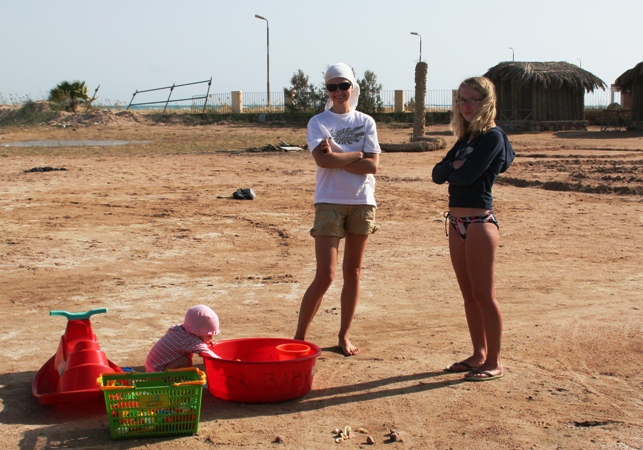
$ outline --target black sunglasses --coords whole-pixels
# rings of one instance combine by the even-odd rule
[[[349,82],[341,82],[343,83],[335,84],[327,84],[326,87],[329,92],[335,92],[338,88],[343,91],[345,91],[351,88],[353,83]]]

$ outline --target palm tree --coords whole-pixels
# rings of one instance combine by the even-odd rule
[[[62,105],[65,109],[77,112],[80,105],[81,104],[89,100],[87,88],[84,81],[72,81],[74,82],[63,81],[54,88],[50,90],[48,100]]]

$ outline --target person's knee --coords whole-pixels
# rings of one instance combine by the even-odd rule
[[[361,267],[359,266],[344,266],[342,270],[343,275],[344,279],[345,282],[350,281],[359,281],[361,276]]]
[[[462,291],[462,295],[464,303],[467,304],[477,304],[477,302],[474,296],[471,292],[467,291]]]
[[[333,282],[336,274],[332,271],[321,271],[316,274],[315,279],[315,284],[317,285],[318,289],[327,290]]]
[[[170,363],[165,366],[165,370],[183,368],[190,367],[194,364],[193,363],[191,356],[186,355],[182,355]]]
[[[482,307],[486,305],[493,305],[495,298],[493,292],[488,289],[473,289],[471,295],[475,302]]]

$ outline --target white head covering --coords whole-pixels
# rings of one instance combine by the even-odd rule
[[[325,74],[325,85],[333,78],[345,78],[352,82],[353,88],[349,101],[351,110],[355,110],[356,106],[357,106],[360,93],[360,88],[353,71],[351,67],[344,63],[339,63],[329,66]],[[325,109],[330,109],[332,106],[332,100],[329,99],[326,105]]]

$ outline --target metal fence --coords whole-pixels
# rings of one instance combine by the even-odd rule
[[[424,103],[426,111],[447,111],[451,109],[452,101],[452,90],[427,90]],[[380,92],[380,97],[382,101],[383,112],[395,112],[395,90],[388,90]],[[403,110],[409,112],[413,112],[415,107],[415,90],[404,90],[404,101]]]
[[[424,103],[426,111],[447,111],[452,109],[452,90],[427,90]],[[412,111],[414,110],[415,98],[415,90],[404,90],[405,106],[405,110]]]
[[[617,103],[621,104],[621,93],[617,91],[611,90],[597,90],[590,93],[585,93],[585,102],[584,100],[585,109],[604,109],[608,106],[613,103]]]
[[[248,113],[265,112],[285,112],[285,97],[283,91],[270,93],[271,103],[269,107],[267,104],[267,92],[243,92],[243,111]],[[210,112],[228,113],[232,111],[232,97],[229,92],[228,94],[210,94],[207,99],[200,97],[195,97],[190,108],[195,111],[204,109]],[[428,90],[425,99],[425,104],[427,111],[443,111],[451,109],[452,90]],[[382,103],[383,112],[393,112],[395,109],[395,90],[387,90],[380,93],[380,99]],[[404,103],[405,101],[404,109],[407,111],[413,111],[415,90],[404,90]]]
[[[285,112],[284,91],[279,92],[270,92],[270,105],[267,104],[267,92],[260,93],[252,92],[248,93],[244,91],[243,95],[243,106],[244,112],[254,113],[257,112]]]
[[[195,98],[204,100],[209,97],[209,93],[212,82],[212,77],[209,80],[180,84],[175,83],[171,86],[142,90],[136,90],[131,99],[127,109],[145,106],[149,107],[153,105],[157,107],[162,104],[164,105],[163,112],[168,108],[169,103],[180,103],[192,100],[194,103]],[[207,84],[207,91],[205,95],[195,96],[194,95],[190,98],[186,98],[170,99],[175,89],[190,86],[198,85],[200,84]],[[165,90],[169,90],[167,99],[163,101],[152,101],[133,103],[137,95],[151,92],[162,91]],[[205,112],[205,107],[202,111]]]
[[[273,112],[277,113],[285,111],[284,95],[283,91],[278,92],[270,92],[271,101],[269,106],[267,103],[267,92],[243,92],[243,112],[250,113],[258,113]],[[232,105],[232,93],[211,94],[206,98],[195,96],[190,107],[191,110],[196,111],[202,110],[217,113],[229,113],[233,112]]]
[[[232,96],[230,92],[226,94],[210,94],[207,99],[199,96],[193,96],[192,103],[190,109],[193,111],[207,111],[215,113],[232,113]]]
[[[267,92],[243,92],[243,111],[248,113],[285,112],[285,100],[283,91],[270,92],[271,104],[267,106]],[[208,95],[207,99],[203,97],[195,97],[192,102],[191,109],[195,111],[205,111],[217,113],[232,113],[232,97],[231,93]],[[427,90],[424,102],[426,111],[432,112],[441,111],[449,111],[452,107],[453,90],[448,89],[440,90]],[[603,109],[612,103],[621,101],[620,92],[598,90],[584,95],[585,109]],[[383,90],[379,93],[382,104],[383,112],[395,112],[395,90]],[[415,103],[415,90],[404,90],[404,111],[413,112]]]

